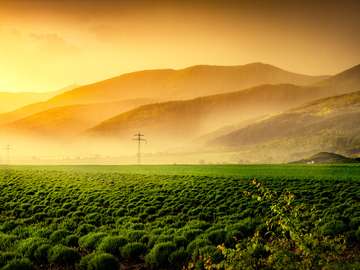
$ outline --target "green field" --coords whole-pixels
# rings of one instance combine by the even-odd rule
[[[23,166],[1,167],[0,174],[0,269],[84,269],[88,270],[113,269],[355,269],[359,268],[360,246],[360,166],[352,165],[192,165],[145,166]]]

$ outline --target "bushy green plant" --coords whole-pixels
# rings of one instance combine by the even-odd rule
[[[21,259],[14,259],[7,263],[1,270],[32,270],[33,268],[33,266],[30,260],[25,258]]]
[[[35,254],[36,250],[42,245],[47,244],[50,242],[46,239],[40,238],[29,238],[19,242],[16,249],[18,254],[20,254],[32,260],[35,259]]]
[[[140,239],[147,233],[143,230],[130,230],[128,233],[128,234],[127,238],[131,241],[135,242],[136,241],[140,241]]]
[[[217,245],[225,243],[227,235],[227,232],[225,230],[221,230],[215,230],[208,233],[207,237],[210,242],[215,245]]]
[[[221,262],[224,258],[224,257],[220,250],[213,246],[208,245],[208,246],[201,247],[199,250],[195,251],[194,252],[192,255],[194,257],[201,256],[206,259],[208,258],[212,261],[211,262],[216,264]]]
[[[75,235],[68,235],[68,237],[67,235],[63,241],[64,245],[71,247],[77,247],[78,245],[79,237]]]
[[[321,233],[325,235],[330,235],[334,236],[343,232],[346,230],[346,225],[343,221],[339,220],[333,220],[323,225],[320,229]]]
[[[170,254],[174,252],[176,250],[176,246],[175,243],[171,242],[162,242],[164,243],[159,243],[155,245],[147,255],[145,259],[147,264],[148,265],[153,269],[160,269],[165,267],[169,264],[169,260]]]
[[[188,243],[188,240],[183,236],[177,236],[175,237],[174,238],[174,242],[178,248],[181,247],[186,247]]]
[[[82,236],[94,231],[97,228],[94,225],[90,224],[82,224],[77,228],[76,232],[81,236]]]
[[[90,233],[84,236],[79,239],[79,246],[84,249],[90,250],[95,250],[98,245],[100,244],[101,240],[107,236],[107,234],[102,232],[93,232],[95,233]]]
[[[7,264],[10,261],[16,257],[16,253],[14,252],[1,252],[0,250],[0,268]]]
[[[81,257],[80,262],[76,265],[76,269],[79,270],[88,270],[88,266],[91,259],[92,258],[97,254],[94,252],[92,253],[91,253],[87,255]]]
[[[182,269],[183,266],[185,266],[190,257],[188,252],[182,247],[181,247],[170,254],[169,259],[168,259],[172,269]]]
[[[108,236],[104,238],[103,238],[97,248],[97,251],[102,252],[109,253],[114,255],[118,255],[120,252],[120,248],[127,244],[128,242],[129,241],[125,238],[120,236]]]
[[[0,250],[5,250],[9,248],[14,245],[14,244],[17,240],[18,237],[16,235],[12,235],[6,234],[0,232]]]
[[[119,264],[117,260],[113,255],[106,253],[98,253],[100,254],[95,254],[95,255],[91,257],[88,263],[87,270],[118,270],[119,266]]]
[[[72,265],[79,261],[80,259],[80,254],[75,249],[64,246],[59,244],[60,245],[56,245],[49,250],[48,253],[48,262],[63,265]]]
[[[42,244],[35,250],[34,254],[34,258],[38,263],[42,263],[42,264],[47,262],[48,254],[48,252],[52,246],[49,244]]]
[[[57,230],[52,233],[49,238],[52,243],[61,243],[63,242],[65,237],[69,235],[69,232],[67,230],[61,229],[59,230]]]
[[[189,243],[186,250],[191,254],[196,250],[202,247],[209,245],[211,245],[211,242],[209,240],[205,239],[196,239]]]
[[[133,242],[127,244],[121,248],[121,256],[127,259],[135,258],[146,253],[146,249],[147,251],[145,244],[138,242]]]

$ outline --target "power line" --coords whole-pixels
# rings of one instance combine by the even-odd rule
[[[6,151],[6,162],[8,166],[10,163],[10,153],[12,149],[12,146],[11,145],[7,145],[2,149]]]
[[[139,132],[140,133],[135,134],[133,140],[137,141],[138,143],[137,159],[137,163],[140,164],[141,164],[141,142],[145,142],[146,144],[147,140],[144,138],[142,138],[146,135],[144,135]]]

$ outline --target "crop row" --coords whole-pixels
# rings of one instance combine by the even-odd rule
[[[2,171],[0,177],[0,268],[9,269],[41,269],[52,266],[69,269],[117,269],[121,267],[125,269],[137,265],[149,269],[180,269],[185,265],[189,266],[193,262],[200,270],[204,265],[194,263],[200,258],[209,257],[214,265],[225,260],[224,255],[217,246],[222,245],[228,248],[234,248],[242,241],[246,242],[254,236],[255,232],[267,234],[266,221],[272,217],[271,201],[252,198],[249,194],[256,192],[256,188],[247,181],[231,176],[227,177],[179,175],[135,175],[114,173],[97,173],[33,170],[24,170]],[[354,248],[360,239],[360,182],[355,181],[289,180],[267,180],[263,182],[268,188],[276,193],[290,192],[295,195],[296,203],[311,206],[311,215],[302,221],[305,223],[318,222],[317,230],[324,236],[335,237],[340,235],[345,237],[347,247]]]

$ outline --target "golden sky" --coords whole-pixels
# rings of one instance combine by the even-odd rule
[[[254,62],[265,62],[292,71],[310,74],[333,74],[360,63],[360,1],[305,0],[301,1],[291,0],[213,0],[133,1],[49,0],[0,0],[0,91],[51,91],[73,84],[85,84],[136,70],[158,68],[179,68],[199,64],[238,65]]]

